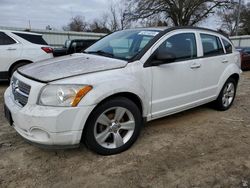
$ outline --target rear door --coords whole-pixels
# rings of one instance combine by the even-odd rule
[[[4,32],[0,32],[0,72],[4,72],[9,70],[10,66],[16,61],[17,61],[21,54],[22,46],[19,42],[9,36],[5,33]]]
[[[201,46],[202,51],[202,55],[199,59],[200,66],[201,64],[200,70],[197,76],[197,83],[200,87],[200,91],[199,91],[201,99],[209,101],[215,99],[216,97],[219,81],[223,73],[230,62],[230,54],[226,55],[224,51],[224,50],[220,36],[212,33],[207,33],[199,32],[199,42]]]

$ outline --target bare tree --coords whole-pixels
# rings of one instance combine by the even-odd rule
[[[232,7],[233,8],[220,11],[218,14],[220,16],[222,24],[220,29],[232,36],[236,34],[237,17],[238,9],[237,5],[233,4],[232,3]],[[243,4],[240,10],[241,10],[241,16],[239,22],[239,34],[250,34],[250,19],[249,21],[250,15],[250,5],[249,5],[244,6]]]
[[[249,35],[250,33],[250,18],[249,20],[250,16],[250,4],[249,4],[243,8],[241,14],[241,19],[240,30],[240,34],[247,35]]]
[[[103,15],[107,15],[107,22],[108,26],[111,31],[115,31],[125,29],[130,27],[131,25],[131,21],[127,19],[127,2],[120,0],[121,1],[116,1],[118,2],[111,1],[109,9],[110,10]]]
[[[121,30],[126,29],[131,27],[131,21],[127,19],[127,12],[126,8],[128,5],[126,1],[124,2],[125,1],[121,1],[120,3],[119,1],[118,10],[118,15],[119,13],[118,17],[119,15],[120,28]]]
[[[107,15],[104,14],[101,18],[97,19],[96,19],[91,23],[90,24],[89,29],[91,32],[102,33],[110,33],[110,31],[107,26],[107,22],[108,18]]]
[[[68,25],[63,27],[63,30],[72,31],[78,31],[76,32],[86,31],[87,29],[88,23],[86,22],[84,17],[78,15],[78,16],[73,17]]]
[[[109,23],[110,29],[111,31],[115,31],[119,30],[118,15],[116,7],[117,6],[113,3],[111,3],[110,6],[110,12],[109,19],[110,17]]]
[[[195,25],[207,18],[210,14],[214,13],[217,8],[224,7],[231,3],[231,0],[128,0],[129,2],[127,7],[127,11],[128,19],[135,20],[141,19],[145,19],[158,14],[164,15],[165,20],[171,19],[173,25],[177,26],[190,25]]]
[[[238,12],[237,8],[232,8],[231,10],[229,9],[225,9],[218,12],[218,15],[221,19],[222,24],[221,25],[220,30],[224,31],[225,32],[230,35],[230,36],[235,35],[236,31],[237,19],[237,10]]]

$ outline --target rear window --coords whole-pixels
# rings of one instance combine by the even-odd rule
[[[205,34],[201,34],[201,38],[202,42],[204,55],[205,57],[209,56],[213,56],[217,55],[224,54],[224,51],[221,43],[219,38],[213,35]]]
[[[16,35],[34,44],[44,45],[48,45],[46,41],[43,39],[41,35],[26,34],[22,33],[13,33]]]
[[[2,32],[0,32],[0,45],[9,45],[14,44],[17,42],[14,40],[10,37],[4,33]]]
[[[223,39],[222,40],[227,54],[232,53],[232,45],[227,41]]]

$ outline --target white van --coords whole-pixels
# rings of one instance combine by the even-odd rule
[[[51,58],[53,57],[53,48],[49,47],[45,40],[43,39],[41,34],[32,33],[28,32],[24,32],[4,30],[0,30],[0,81],[8,80],[15,71],[20,67],[27,64]]]
[[[88,148],[100,154],[107,155],[119,153],[127,149],[135,142],[138,137],[144,121],[149,121],[192,108],[206,103],[213,102],[219,110],[228,110],[233,103],[240,75],[240,56],[226,36],[211,30],[189,27],[175,27],[173,28],[143,28],[119,31],[105,37],[80,54],[76,54],[29,65],[20,68],[13,75],[10,87],[5,91],[5,114],[10,123],[17,132],[28,141],[44,147],[60,148],[77,147],[83,140]]]

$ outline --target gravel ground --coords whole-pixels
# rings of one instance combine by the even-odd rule
[[[141,136],[132,148],[125,152],[119,155],[103,157],[92,153],[83,146],[81,148],[72,150],[43,150],[35,147],[25,142],[8,124],[4,117],[2,107],[0,112],[0,187],[101,187],[105,188],[118,187],[203,187],[250,187],[250,72],[244,72],[242,78],[239,88],[236,100],[232,108],[226,112],[219,112],[212,109],[207,105],[148,123],[142,132]],[[0,87],[0,106],[3,106],[3,93],[7,86],[3,84]]]

